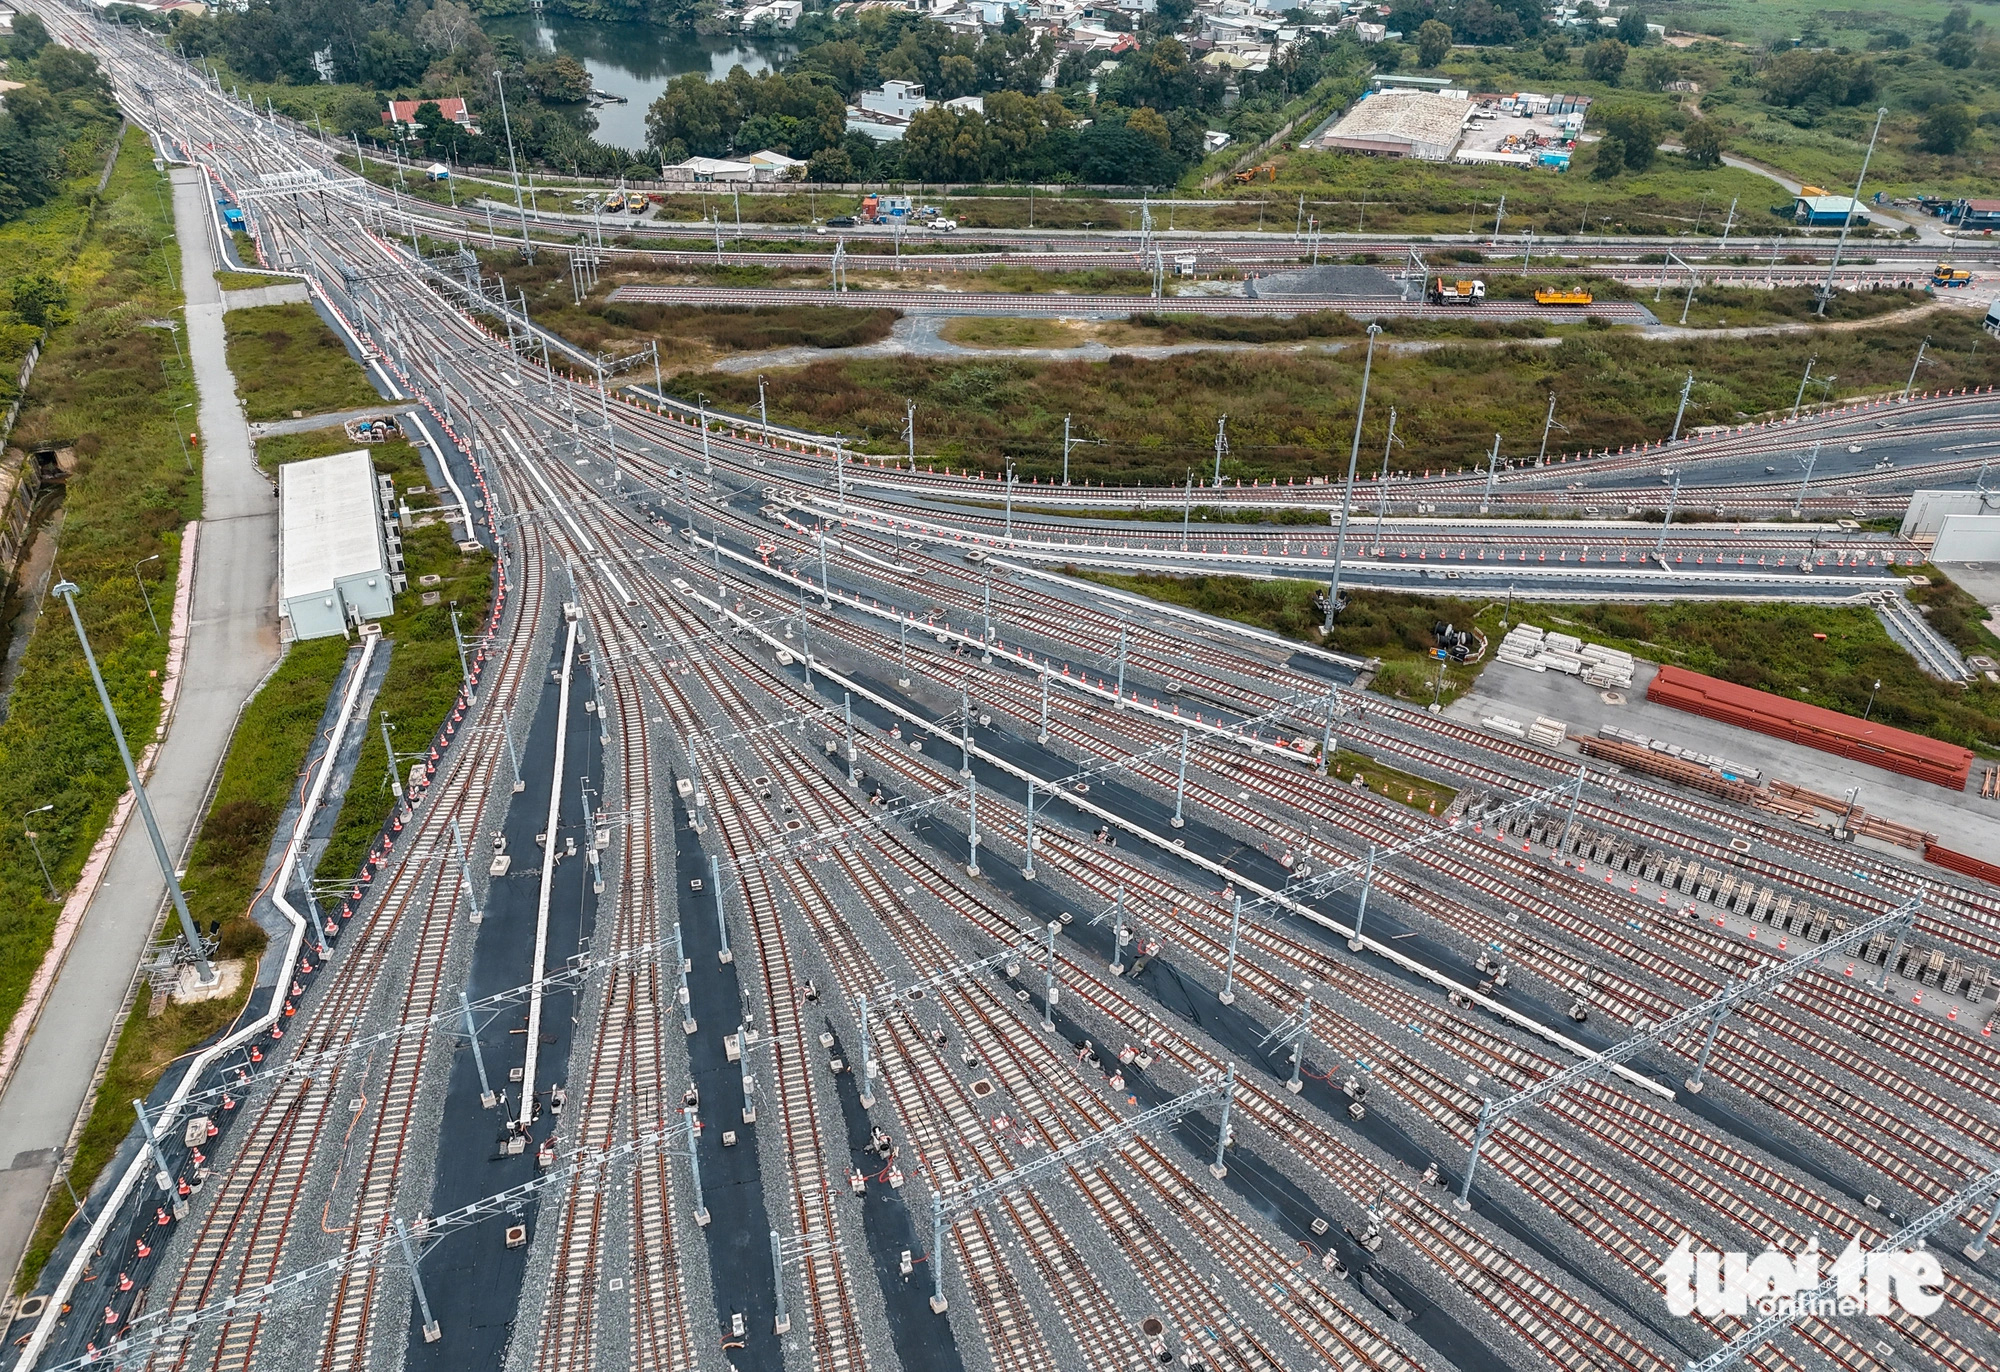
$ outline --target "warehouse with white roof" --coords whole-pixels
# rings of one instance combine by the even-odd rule
[[[282,465],[279,469],[279,572],[281,631],[286,640],[305,640],[345,634],[353,627],[394,613],[394,593],[404,588],[400,537],[385,525],[385,512],[393,517],[394,491],[387,478],[378,478],[366,451],[356,451]]]
[[[1319,142],[1326,149],[1435,161],[1449,160],[1459,142],[1473,105],[1468,96],[1388,88],[1363,97]]]

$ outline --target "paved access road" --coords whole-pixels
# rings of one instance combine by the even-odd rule
[[[188,340],[199,396],[203,501],[194,584],[177,699],[147,785],[152,805],[170,848],[185,852],[212,775],[222,762],[241,705],[279,657],[275,599],[276,517],[272,484],[257,470],[224,350],[221,296],[216,284],[211,204],[200,176],[184,168],[173,173],[175,217],[187,297]],[[0,1157],[14,1162],[0,1177],[0,1269],[15,1270],[81,1112],[128,986],[165,902],[165,887],[143,826],[133,822],[125,829],[37,1018],[33,1032],[0,1099]],[[88,623],[91,588],[85,585],[80,604]]]

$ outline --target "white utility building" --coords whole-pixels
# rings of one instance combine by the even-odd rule
[[[394,490],[387,477],[378,478],[366,451],[356,451],[282,465],[279,469],[279,576],[281,633],[287,640],[308,640],[347,633],[350,627],[394,613],[394,592],[406,588],[400,539],[385,523],[394,518]]]

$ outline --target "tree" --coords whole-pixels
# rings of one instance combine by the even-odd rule
[[[368,33],[358,63],[360,73],[367,82],[379,88],[391,88],[409,85],[417,80],[425,67],[423,57],[412,40],[389,28],[376,28]],[[283,68],[274,62],[272,75],[280,74]]]
[[[1157,111],[1149,107],[1141,107],[1133,112],[1127,121],[1127,127],[1165,150],[1171,148],[1171,134],[1166,121]]]
[[[1816,100],[1822,109],[1838,105],[1858,105],[1875,97],[1877,78],[1873,63],[1864,58],[1825,51],[1795,49],[1777,56],[1765,69],[1761,77],[1768,101],[1793,108]]]
[[[1620,103],[1604,109],[1597,114],[1597,122],[1606,135],[1605,142],[1616,141],[1621,145],[1623,165],[1631,171],[1643,171],[1652,165],[1662,132],[1660,116],[1648,107]]]
[[[1627,45],[1614,38],[1606,38],[1593,43],[1585,51],[1582,61],[1585,74],[1593,79],[1612,85],[1617,85],[1624,70],[1628,54]]]
[[[1437,19],[1428,19],[1417,29],[1416,40],[1419,65],[1425,68],[1435,68],[1443,61],[1452,46],[1453,34],[1450,27]]]
[[[1934,107],[1921,122],[1919,128],[1919,146],[1926,152],[1948,155],[1962,151],[1971,143],[1975,126],[1975,118],[1971,109],[1960,103],[1945,103]]]
[[[1724,148],[1720,132],[1715,125],[1704,119],[1697,119],[1688,125],[1682,136],[1685,158],[1690,165],[1699,168],[1712,168],[1720,164]]]
[[[25,322],[39,328],[66,321],[69,300],[68,291],[62,282],[43,270],[37,268],[16,281],[12,291],[14,312]]]
[[[8,52],[14,56],[32,59],[40,53],[52,40],[43,20],[31,11],[22,10],[16,13],[7,47]]]
[[[1599,140],[1591,173],[1593,179],[1608,180],[1617,176],[1624,168],[1626,152],[1625,146],[1618,138],[1607,135]]]
[[[852,162],[844,148],[836,147],[822,148],[809,159],[805,177],[812,182],[846,183],[855,179],[855,170]]]
[[[1630,46],[1641,46],[1647,41],[1649,31],[1645,14],[1635,8],[1627,8],[1618,19],[1613,32],[1618,40]]]
[[[1545,59],[1553,64],[1565,64],[1569,60],[1570,46],[1567,38],[1560,30],[1552,30],[1542,39],[1541,50]]]
[[[1977,46],[1969,33],[1955,32],[1946,36],[1936,45],[1936,59],[1946,67],[1962,70],[1971,66],[1977,55]]]
[[[530,89],[545,102],[563,104],[582,103],[590,93],[590,73],[577,59],[564,53],[551,59],[526,63],[522,74]]]

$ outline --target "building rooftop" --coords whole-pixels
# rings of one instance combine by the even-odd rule
[[[1329,138],[1450,145],[1454,143],[1473,105],[1469,98],[1450,97],[1426,92],[1391,89],[1382,91],[1358,102],[1330,131]]]
[[[280,529],[280,599],[324,595],[341,578],[385,572],[375,475],[367,451],[356,451],[285,464],[279,468]]]

